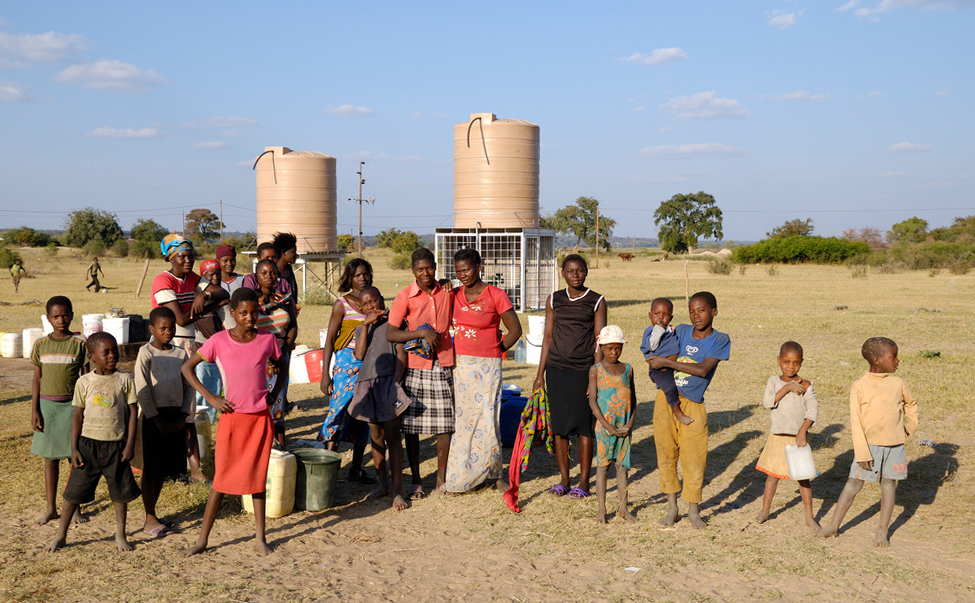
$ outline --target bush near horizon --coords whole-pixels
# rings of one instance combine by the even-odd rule
[[[795,235],[791,236],[770,238],[750,245],[738,246],[733,252],[732,258],[735,263],[782,263],[795,264],[804,263],[837,264],[859,256],[866,256],[870,251],[867,243],[851,241],[834,237],[827,237]]]

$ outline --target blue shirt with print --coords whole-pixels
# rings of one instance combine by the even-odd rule
[[[714,358],[720,361],[728,360],[730,356],[730,339],[728,335],[715,330],[708,336],[702,339],[693,338],[694,326],[686,324],[680,324],[675,329],[679,346],[677,362],[689,362],[700,363],[706,358]],[[704,377],[698,377],[676,370],[674,376],[679,392],[689,400],[699,403],[704,403],[704,394],[715,372],[716,366]]]

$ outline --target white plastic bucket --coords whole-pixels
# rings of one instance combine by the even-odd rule
[[[294,510],[297,463],[295,456],[290,453],[272,449],[269,461],[266,485],[266,517],[275,518],[284,517]],[[243,506],[246,512],[254,513],[252,495],[244,495],[243,500]]]
[[[129,343],[129,327],[130,319],[127,317],[119,318],[104,318],[102,324],[102,330],[111,334],[114,336],[118,344],[122,344]]]
[[[54,328],[49,321],[46,314],[41,314],[41,320],[43,329],[43,333],[46,335],[50,334],[54,332]]]
[[[82,316],[83,333],[86,338],[95,332],[101,332],[103,329],[103,323],[105,318],[105,314],[86,314]]]
[[[44,330],[39,328],[29,328],[23,330],[22,339],[23,348],[22,352],[23,358],[30,358],[35,342],[37,341],[45,336]]]
[[[790,479],[798,481],[811,479],[817,476],[814,465],[811,447],[808,445],[801,447],[793,445],[786,445],[786,456],[789,474]]]
[[[545,328],[545,315],[529,315],[528,317],[529,335],[536,338],[541,338],[544,336]]]
[[[4,333],[0,339],[0,355],[5,358],[23,358],[23,339],[21,333]]]

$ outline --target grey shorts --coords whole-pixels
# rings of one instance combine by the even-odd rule
[[[886,479],[903,480],[908,475],[905,449],[904,445],[890,446],[869,445],[869,449],[873,459],[872,472],[862,468],[855,460],[852,464],[849,477],[877,484],[881,476]]]

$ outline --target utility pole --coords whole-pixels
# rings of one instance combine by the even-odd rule
[[[220,200],[219,203],[219,210],[220,216],[219,214],[220,230],[220,242],[222,245],[223,241],[223,230],[224,226],[222,220],[222,200]]]
[[[594,268],[598,268],[599,256],[599,209],[598,202],[596,206],[595,225],[596,239],[595,259]]]
[[[375,198],[363,199],[362,196],[362,187],[366,180],[362,177],[364,161],[360,161],[359,170],[357,171],[358,179],[358,195],[356,199],[349,199],[349,201],[354,201],[358,203],[359,220],[358,241],[358,249],[359,255],[361,258],[363,249],[362,236],[362,203],[375,204]]]

